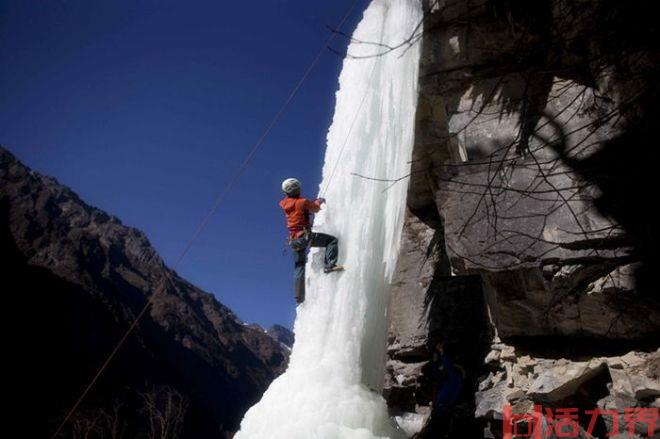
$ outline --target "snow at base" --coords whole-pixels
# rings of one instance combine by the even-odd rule
[[[307,300],[298,309],[294,330],[296,338],[287,371],[273,382],[260,401],[247,412],[235,439],[352,439],[401,438],[406,436],[388,415],[385,401],[377,391],[382,383],[386,340],[386,314],[389,292],[389,281],[395,264],[404,211],[407,178],[396,184],[365,179],[350,174],[357,173],[377,179],[391,179],[405,176],[409,173],[413,138],[419,45],[406,45],[389,52],[384,46],[399,46],[417,32],[422,16],[419,0],[373,0],[355,32],[347,53],[354,56],[383,54],[359,59],[346,57],[339,81],[334,119],[329,131],[320,193],[327,199],[327,204],[316,217],[314,230],[338,236],[340,244],[340,261],[347,269],[342,273],[323,274],[322,252],[312,249],[307,268]]]

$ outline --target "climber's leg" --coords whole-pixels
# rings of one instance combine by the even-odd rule
[[[336,271],[338,255],[338,241],[336,237],[327,234],[319,233],[311,233],[311,247],[325,247],[324,267],[326,272],[331,271]]]
[[[305,298],[305,276],[306,254],[306,250],[302,250],[296,251],[294,250],[293,254],[294,260],[294,290],[296,302],[300,303],[304,302]]]
[[[305,267],[307,259],[306,255],[309,241],[306,234],[300,238],[291,241],[290,245],[293,251],[294,265],[294,290],[296,301],[299,304],[305,301]]]

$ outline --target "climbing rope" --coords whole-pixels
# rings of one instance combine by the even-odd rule
[[[212,217],[235,186],[255,155],[261,147],[265,140],[276,125],[315,67],[326,49],[334,39],[353,11],[360,0],[355,0],[351,5],[335,29],[326,40],[300,79],[291,91],[286,99],[252,147],[223,190],[215,200],[209,211],[198,225],[195,231],[184,247],[172,266],[172,270],[176,270],[187,254],[196,240],[207,225]],[[160,286],[147,300],[145,304],[95,374],[57,428],[51,438],[55,439],[59,434],[103,373],[108,367],[117,353],[138,325],[152,303],[164,290],[167,283],[171,283],[170,272],[165,269],[165,278]]]

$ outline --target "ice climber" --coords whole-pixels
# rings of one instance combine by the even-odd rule
[[[428,437],[440,439],[446,438],[449,432],[452,415],[452,412],[459,400],[461,394],[463,383],[463,372],[461,368],[453,363],[445,351],[444,341],[438,341],[435,346],[431,363],[430,361],[431,374],[437,386],[433,403],[433,409],[429,423],[427,427]]]
[[[305,266],[309,247],[325,247],[324,268],[325,273],[340,271],[344,268],[337,265],[338,251],[338,241],[336,237],[322,233],[316,233],[311,231],[310,215],[319,211],[325,199],[319,198],[312,201],[301,196],[301,182],[294,178],[288,178],[282,182],[282,189],[286,196],[278,203],[284,211],[287,221],[287,227],[289,231],[289,245],[293,251],[294,265],[294,288],[296,301],[300,304],[305,300]]]

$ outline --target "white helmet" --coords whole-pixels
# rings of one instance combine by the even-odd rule
[[[301,188],[301,182],[295,178],[288,178],[282,182],[282,191],[287,194],[293,194],[297,192],[300,192]]]

